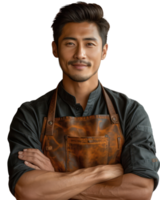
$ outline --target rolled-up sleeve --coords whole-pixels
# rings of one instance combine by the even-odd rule
[[[121,157],[122,166],[123,166],[125,174],[130,173],[132,173],[140,176],[145,178],[154,179],[154,190],[155,190],[157,186],[159,181],[158,170],[160,166],[160,162],[156,156],[156,148],[152,129],[150,121],[148,115],[142,105],[138,104],[135,104],[134,107],[128,114],[125,132],[125,142]]]
[[[35,169],[29,167],[24,164],[24,161],[19,159],[18,156],[18,152],[21,151],[26,148],[34,148],[39,149],[42,153],[41,146],[41,145],[38,134],[38,120],[35,112],[26,104],[22,104],[13,118],[13,119],[10,126],[10,130],[8,136],[8,140],[10,147],[10,154],[8,159],[8,163],[9,183],[9,188],[12,194],[15,195],[15,186],[18,180],[21,176],[24,173],[28,171],[34,170]]]

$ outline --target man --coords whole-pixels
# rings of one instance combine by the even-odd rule
[[[53,40],[51,40],[50,45],[52,51],[51,52],[52,57],[58,59],[60,56],[59,63],[62,68],[62,72],[63,86],[65,90],[76,98],[76,103],[80,104],[84,111],[87,104],[90,93],[95,90],[98,86],[98,81],[100,77],[100,71],[102,64],[108,57],[110,49],[110,43],[107,43],[104,47],[103,54],[101,50],[102,46],[102,41],[95,24],[90,24],[85,22],[80,24],[78,23],[70,23],[65,26],[62,34],[59,39],[60,43],[59,49],[62,49],[58,52],[55,44]],[[67,34],[71,36],[73,32],[76,37],[76,41],[72,39],[63,40]],[[92,39],[82,41],[84,40],[82,39],[91,35],[95,37],[92,38],[96,38],[96,40]],[[69,29],[67,28],[69,25]],[[84,66],[80,67],[77,66]]]
[[[102,40],[94,23],[83,22],[81,23],[68,23],[63,28],[62,34],[59,38],[58,43],[58,50],[53,40],[49,43],[52,57],[59,60],[58,61],[62,71],[62,80],[53,91],[50,91],[32,102],[24,102],[18,110],[10,126],[9,138],[14,141],[22,145],[13,152],[12,161],[17,162],[17,151],[29,148],[28,152],[23,152],[23,157],[19,158],[21,162],[19,165],[19,175],[14,184],[16,183],[15,191],[18,199],[67,199],[71,198],[76,199],[109,199],[113,198],[118,199],[143,199],[147,200],[151,199],[152,193],[154,188],[154,179],[158,180],[156,171],[153,165],[159,162],[153,152],[154,148],[153,141],[154,141],[152,124],[147,112],[143,105],[139,102],[129,98],[124,94],[112,90],[103,86],[99,80],[102,63],[108,58],[110,47],[109,43],[105,44],[102,52]],[[16,172],[17,165],[11,163],[11,157],[8,164],[10,168],[15,167],[8,176]],[[117,164],[121,162],[124,169],[124,174],[120,172],[121,168]],[[24,166],[23,161],[28,161],[29,163]],[[39,149],[38,152],[30,148]],[[91,182],[90,176],[94,177]],[[41,126],[36,125],[41,122]],[[40,133],[37,138],[36,133]],[[102,168],[93,168],[99,166]],[[102,176],[103,169],[105,172]],[[96,179],[100,176],[99,180]]]

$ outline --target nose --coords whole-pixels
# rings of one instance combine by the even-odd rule
[[[86,58],[86,54],[85,50],[82,45],[83,44],[78,44],[75,50],[74,57],[74,59],[85,59]]]

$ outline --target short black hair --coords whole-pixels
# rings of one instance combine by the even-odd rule
[[[58,40],[62,33],[62,30],[65,24],[72,22],[80,23],[83,22],[95,23],[97,26],[99,34],[102,39],[102,51],[104,46],[107,43],[109,43],[110,33],[112,29],[112,24],[109,19],[109,18],[106,14],[103,7],[98,3],[92,3],[84,1],[76,1],[78,2],[74,2],[58,7],[56,14],[55,12],[52,18],[51,18],[49,26],[51,39],[52,40],[56,43],[58,50]]]

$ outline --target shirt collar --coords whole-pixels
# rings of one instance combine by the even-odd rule
[[[76,100],[75,96],[74,96],[69,93],[63,88],[63,84],[62,81],[61,81],[58,87],[58,94],[61,98],[63,100],[67,103],[71,105],[71,106],[75,106],[76,104]],[[102,90],[99,80],[98,82],[98,86],[95,90],[90,93],[87,104],[94,104],[100,96],[101,94],[101,90]]]

